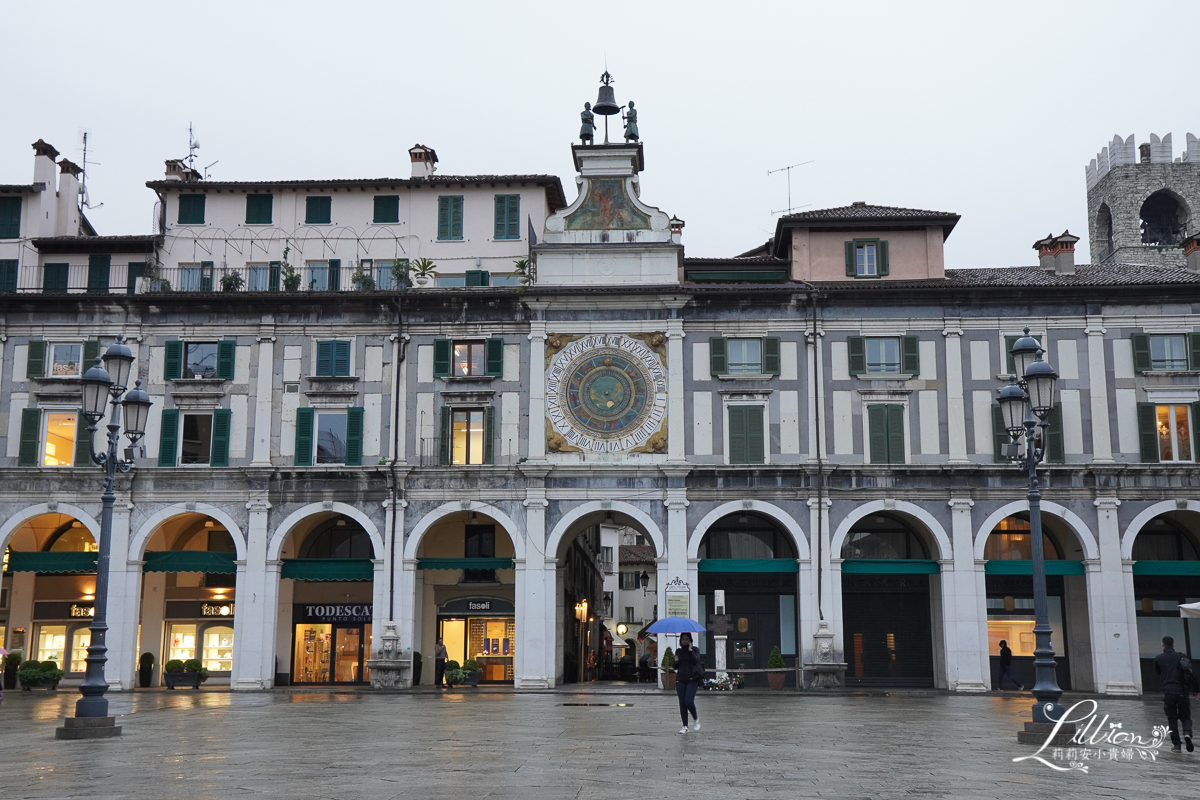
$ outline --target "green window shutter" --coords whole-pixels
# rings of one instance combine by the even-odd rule
[[[92,459],[92,443],[91,439],[92,435],[88,428],[88,422],[82,410],[76,414],[76,431],[75,450],[73,466],[80,467],[90,467],[95,465]]]
[[[45,264],[43,270],[43,293],[67,293],[69,281],[69,264],[60,263]]]
[[[249,194],[246,198],[246,224],[270,224],[272,220],[273,195],[268,194]]]
[[[18,197],[5,197],[0,199],[0,239],[9,238],[19,238],[20,234],[21,207],[22,199]]]
[[[1200,464],[1200,432],[1197,431],[1197,426],[1200,425],[1200,401],[1191,404],[1191,420],[1188,428],[1193,446],[1194,454],[1194,460]]]
[[[213,280],[214,262],[210,261],[201,261],[200,286],[199,291],[204,292],[213,292]]]
[[[903,414],[903,406],[898,404],[890,404],[886,406],[888,415],[888,463],[901,464],[905,463],[905,439],[904,434],[905,430]]]
[[[297,408],[294,466],[311,466],[313,461],[313,441],[314,411],[311,407]]]
[[[860,336],[852,336],[847,339],[848,361],[848,371],[851,376],[866,374],[865,338]]]
[[[879,276],[887,276],[890,274],[889,255],[888,242],[880,240],[877,244],[876,252],[877,264],[877,272]]]
[[[494,199],[494,239],[507,239],[507,195],[496,195]]]
[[[889,442],[888,429],[888,407],[884,405],[868,405],[868,431],[870,459],[872,464],[888,463],[888,446]]]
[[[1157,424],[1157,410],[1154,403],[1137,403],[1137,412],[1141,461],[1145,463],[1159,463],[1160,455]]]
[[[45,340],[30,340],[28,344],[26,371],[27,378],[40,378],[45,376],[47,343]]]
[[[327,224],[331,222],[331,197],[315,196],[306,197],[306,213],[305,220],[306,224]]]
[[[489,406],[484,409],[484,445],[483,464],[495,464],[495,436],[494,413],[494,407]]]
[[[111,255],[91,254],[89,258],[88,279],[87,292],[101,294],[108,293],[109,289],[111,266]]]
[[[100,354],[100,344],[99,340],[88,340],[83,343],[81,365],[81,374],[91,368],[94,364],[95,360]]]
[[[334,349],[335,341],[319,341],[317,344],[317,360],[315,372],[315,376],[333,376]]]
[[[847,277],[857,277],[857,269],[856,246],[854,241],[845,241],[845,268]]]
[[[1136,373],[1142,373],[1151,371],[1152,365],[1149,335],[1144,334],[1133,334],[1131,338],[1133,353],[1134,369]]]
[[[744,408],[745,432],[745,451],[746,463],[761,464],[765,462],[765,448],[763,416],[764,406],[748,406]]]
[[[447,466],[451,464],[452,424],[452,408],[443,406],[440,411],[439,438],[438,446],[439,460],[439,464],[443,466]]]
[[[18,261],[15,259],[0,259],[0,293],[15,293],[17,290],[18,278]]]
[[[728,370],[727,361],[727,351],[726,340],[721,337],[713,337],[709,339],[710,355],[710,375],[715,376],[726,374]]]
[[[218,379],[231,380],[234,378],[236,352],[236,340],[230,339],[218,341],[217,370],[216,375]]]
[[[179,409],[162,409],[158,463],[158,467],[176,467],[179,427]]]
[[[391,196],[376,196],[374,199],[374,215],[373,222],[379,224],[398,223],[399,219],[399,195],[393,195]]]
[[[451,340],[447,339],[435,339],[433,343],[433,369],[434,377],[449,377],[451,369]]]
[[[1200,370],[1200,333],[1190,333],[1187,335],[1189,347],[1189,368],[1192,370]],[[15,291],[15,283],[13,291]]]
[[[145,274],[145,262],[131,262],[128,266],[127,273],[126,292],[130,295],[136,294],[138,282]]]
[[[781,370],[780,339],[777,337],[764,337],[762,345],[762,374],[780,376]]]
[[[269,286],[267,290],[275,292],[280,291],[281,283],[281,261],[271,261],[269,264]]]
[[[41,433],[41,409],[35,408],[27,408],[22,410],[18,462],[18,466],[39,466],[39,449]]]
[[[1015,360],[1011,351],[1017,340],[1022,337],[1014,336],[1004,336],[1004,342],[1006,365],[1006,370],[1008,374],[1015,374],[1016,370]]]
[[[728,409],[729,439],[729,464],[743,464],[748,463],[747,454],[747,440],[746,431],[747,427],[746,412],[747,406],[730,406]]]
[[[181,379],[182,374],[183,356],[183,342],[179,340],[170,340],[165,343],[164,364],[164,380],[169,381]]]
[[[905,336],[901,338],[901,372],[909,375],[916,376],[920,374],[919,338],[915,336]]]
[[[1008,459],[1003,456],[1003,447],[1011,443],[1012,439],[1006,427],[1002,410],[999,403],[993,403],[991,407],[993,438],[994,461],[998,463],[1007,463]],[[978,448],[981,443],[976,443]]]
[[[438,220],[437,239],[442,240],[451,238],[450,211],[450,197],[446,196],[442,196],[438,198]]]
[[[468,287],[477,287],[489,285],[484,277],[489,275],[487,272],[482,270],[468,270],[465,275],[465,285]]]
[[[341,259],[329,259],[328,264],[328,289],[331,291],[340,291],[340,269]]]
[[[486,353],[487,375],[497,377],[502,376],[504,364],[504,340],[500,338],[490,338],[486,340]]]
[[[1051,463],[1063,463],[1065,459],[1065,453],[1063,433],[1062,403],[1056,403],[1047,418],[1046,437],[1047,437],[1045,459]]]
[[[463,239],[463,204],[464,198],[461,196],[456,196],[451,199],[451,238],[457,240]]]
[[[507,225],[508,229],[506,238],[513,240],[520,239],[520,195],[509,195],[507,211]]]
[[[205,208],[205,194],[184,194],[179,196],[179,205],[178,224],[204,224]]]
[[[364,409],[360,407],[347,408],[346,444],[345,465],[350,466],[362,466],[362,457],[364,425]]]
[[[332,343],[332,375],[339,376],[350,376],[350,354],[351,342],[347,340],[339,340]]]
[[[231,425],[231,410],[219,408],[213,411],[211,448],[210,457],[210,466],[217,467],[227,467],[229,463],[229,444]]]

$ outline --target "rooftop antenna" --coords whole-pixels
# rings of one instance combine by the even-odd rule
[[[206,180],[212,176],[209,172],[209,168],[220,162],[219,160],[210,163],[209,165],[205,166],[203,171],[205,180]]]
[[[186,160],[187,160],[189,169],[194,168],[194,161],[196,152],[200,147],[200,142],[194,137],[193,124],[189,121],[189,152]]]
[[[103,203],[92,205],[87,190],[86,184],[89,164],[88,157],[88,139],[90,134],[90,130],[86,128],[81,128],[80,131],[82,143],[82,177],[80,187],[80,209],[96,209],[102,207]],[[98,166],[99,162],[93,162],[92,163]]]
[[[796,167],[807,165],[815,162],[815,160],[811,160],[772,170],[768,170],[768,176],[780,172],[786,172],[787,176],[788,194],[788,205],[786,209],[777,211],[771,211],[772,215],[783,213],[789,213],[797,208],[807,207],[805,206],[793,206],[792,201],[790,180],[791,170]]]

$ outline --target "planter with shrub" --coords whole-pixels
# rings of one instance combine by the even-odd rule
[[[198,689],[200,684],[208,679],[208,670],[204,668],[198,659],[189,659],[185,661],[177,659],[172,659],[165,664],[163,677],[168,689],[174,690],[179,687]]]
[[[412,685],[415,686],[419,685],[422,673],[422,657],[419,651],[413,651],[413,659],[412,672],[413,676]]]
[[[144,652],[139,659],[139,668],[138,672],[139,680],[139,686],[142,688],[150,688],[152,684],[152,676],[155,659],[153,654],[149,652]]]
[[[463,662],[462,671],[465,675],[463,685],[478,686],[482,671],[478,662],[473,659],[468,659]]]
[[[31,660],[23,662],[17,670],[17,676],[23,689],[28,690],[35,688],[45,688],[49,691],[55,691],[64,673],[53,660],[41,662]]]
[[[16,689],[17,683],[17,672],[22,660],[20,654],[16,653],[12,653],[4,656],[3,681],[3,688],[6,690],[12,690]]]
[[[672,648],[668,647],[665,652],[661,661],[661,666],[664,689],[674,690],[676,685],[675,660]]]
[[[456,660],[451,659],[446,661],[443,675],[443,679],[447,687],[452,688],[456,685],[461,685],[465,680],[465,673],[461,668],[460,663]]]
[[[772,690],[782,690],[786,676],[784,670],[785,664],[779,646],[774,646],[768,658],[767,666],[768,670],[780,670],[768,672],[767,675],[769,685]]]

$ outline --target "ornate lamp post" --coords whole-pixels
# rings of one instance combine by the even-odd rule
[[[1027,473],[1029,481],[1030,530],[1035,619],[1035,684],[1032,690],[1037,702],[1033,708],[1033,723],[1052,723],[1063,716],[1065,709],[1058,701],[1063,693],[1056,681],[1056,666],[1049,622],[1039,487],[1036,471],[1045,454],[1047,418],[1053,410],[1055,385],[1058,377],[1051,365],[1044,360],[1041,345],[1025,327],[1023,336],[1016,341],[1011,351],[1017,375],[1010,376],[1010,383],[998,393],[1004,423],[1013,441],[1005,446],[1003,454]],[[1018,449],[1023,436],[1025,445],[1023,455]],[[1040,435],[1035,436],[1035,428],[1041,428]]]
[[[95,600],[85,678],[80,687],[82,697],[77,701],[75,718],[66,718],[66,726],[57,730],[57,739],[101,738],[120,735],[121,729],[113,725],[113,718],[108,715],[108,701],[104,696],[108,688],[104,672],[107,648],[105,642],[108,627],[106,623],[113,512],[115,501],[115,477],[117,472],[128,472],[134,465],[132,447],[126,450],[124,458],[118,458],[118,452],[123,410],[126,435],[133,446],[143,437],[151,401],[138,379],[134,388],[123,399],[134,360],[131,350],[124,342],[124,335],[119,333],[115,343],[82,375],[83,413],[89,423],[90,444],[111,401],[107,449],[97,454],[92,446],[92,461],[105,470]]]

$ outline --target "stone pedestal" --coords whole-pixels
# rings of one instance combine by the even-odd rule
[[[412,684],[412,660],[400,658],[400,639],[394,622],[387,622],[384,626],[384,632],[380,638],[381,644],[378,656],[367,661],[367,666],[370,670],[370,678],[372,689],[409,689]]]
[[[1077,727],[1075,723],[1064,723],[1048,743],[1047,739],[1055,727],[1055,723],[1025,722],[1023,731],[1018,731],[1018,743],[1038,745],[1048,744],[1052,746],[1063,746],[1068,745],[1077,732]]]
[[[827,622],[821,621],[817,632],[813,634],[815,650],[817,661],[803,664],[803,672],[813,674],[806,688],[811,689],[838,689],[843,687],[843,676],[848,665],[844,662],[834,662],[833,657],[833,645],[834,635]]]
[[[106,717],[69,717],[64,719],[64,726],[56,729],[55,739],[68,740],[111,738],[122,735],[122,728],[115,725],[115,717],[110,716]]]
[[[716,679],[721,680],[725,680],[728,675],[726,670],[727,666],[726,635],[715,635],[714,637]]]

